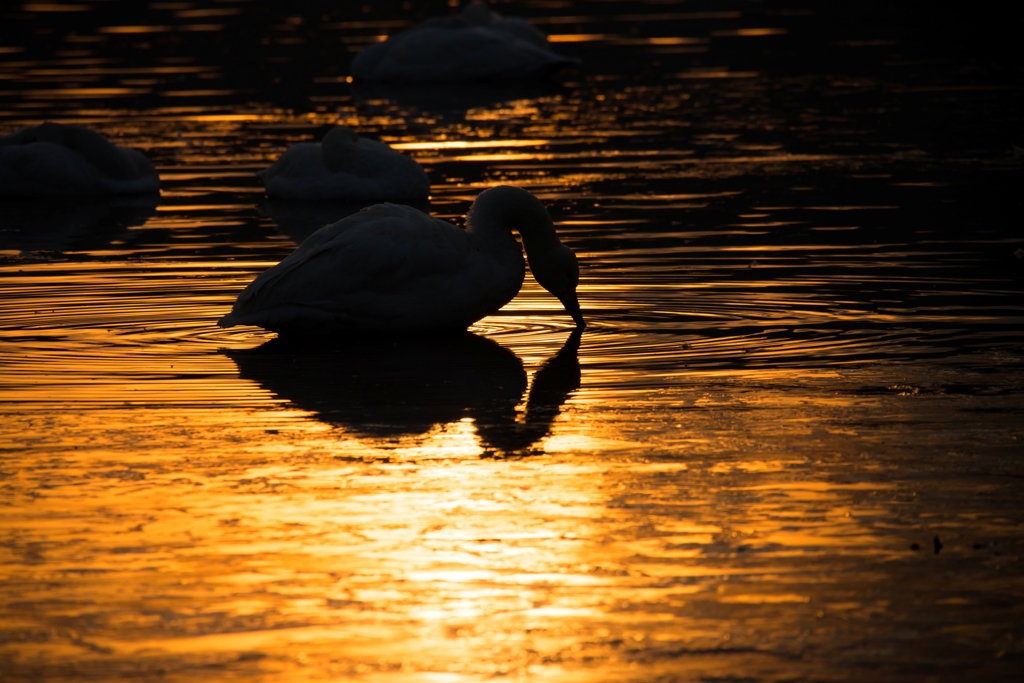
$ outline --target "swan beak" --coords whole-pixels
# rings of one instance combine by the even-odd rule
[[[583,317],[581,309],[575,289],[571,288],[557,297],[575,322],[578,329],[582,330],[586,327],[586,323]]]

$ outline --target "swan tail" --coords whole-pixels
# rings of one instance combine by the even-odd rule
[[[217,325],[220,327],[226,328],[235,326],[241,324],[241,323],[233,313],[229,313],[221,318],[217,321]]]

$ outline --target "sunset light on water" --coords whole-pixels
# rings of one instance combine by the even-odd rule
[[[571,64],[550,79],[448,84],[353,81],[349,63],[365,46],[459,7],[445,1],[342,3],[12,3],[0,9],[0,136],[47,121],[85,126],[150,158],[160,176],[160,193],[88,199],[0,198],[0,681],[1008,681],[1024,667],[1022,529],[1024,343],[1020,62],[997,40],[980,40],[992,19],[966,21],[937,8],[925,30],[907,5],[827,7],[801,2],[525,2],[491,2],[500,14],[527,18]],[[256,326],[217,327],[245,287],[319,229],[370,204],[268,198],[257,175],[293,144],[321,140],[333,126],[347,126],[416,160],[430,177],[430,198],[412,206],[463,228],[473,199],[498,184],[534,193],[579,261],[583,331],[530,273],[516,298],[460,335],[341,335],[297,342]]]

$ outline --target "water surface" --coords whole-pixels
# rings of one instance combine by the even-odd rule
[[[1021,211],[1021,71],[1000,40],[1003,21],[933,13],[925,32],[903,8],[826,9],[794,2],[667,3],[655,2],[529,2],[498,5],[501,12],[529,17],[582,65],[555,85],[396,89],[348,84],[347,63],[361,46],[447,8],[445,3],[304,4],[300,13],[239,3],[24,3],[0,11],[0,133],[45,119],[87,125],[152,157],[163,177],[160,197],[78,203],[0,203],[0,675],[5,680],[625,680],[1013,680],[1024,660],[1021,501],[1024,370]],[[333,124],[350,125],[415,157],[431,175],[430,214],[461,224],[473,196],[496,183],[520,184],[541,198],[583,265],[580,300],[590,325],[579,337],[566,313],[530,278],[509,306],[455,339],[346,340],[326,345],[286,345],[260,329],[215,327],[241,289],[316,228],[360,207],[268,202],[255,175],[293,142],[318,138]]]

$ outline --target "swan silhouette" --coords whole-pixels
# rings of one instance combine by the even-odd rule
[[[394,150],[385,143],[360,137],[348,127],[335,127],[318,143],[307,142],[295,144],[285,151],[275,163],[257,174],[264,183],[268,196],[276,198],[307,200],[357,201],[422,200],[427,198],[430,188],[427,174],[416,161]]]
[[[277,338],[251,350],[226,352],[238,366],[240,378],[251,380],[302,410],[313,412],[317,420],[341,426],[362,438],[385,439],[425,434],[435,427],[471,417],[484,447],[505,452],[522,451],[546,436],[567,397],[580,386],[580,370],[577,355],[582,331],[575,330],[555,356],[547,360],[535,374],[527,401],[525,420],[517,421],[515,409],[527,388],[527,375],[517,355],[491,340],[467,332],[458,335],[388,338],[366,336],[328,342]]]
[[[547,210],[537,198],[521,188],[501,186],[481,192],[469,210],[466,231],[410,207],[391,204],[374,205],[314,233],[279,264],[260,274],[238,297],[231,312],[217,322],[222,328],[246,323],[282,333],[312,335],[343,331],[426,332],[460,331],[508,303],[519,292],[526,270],[521,249],[510,230],[518,229],[536,282],[558,298],[580,328],[585,326],[576,291],[580,272],[575,254],[559,241]]]
[[[152,163],[137,150],[116,146],[96,132],[81,126],[46,122],[36,126],[23,128],[0,139],[0,196],[13,197],[68,196],[97,196],[156,192],[159,188],[159,177]]]
[[[357,80],[414,83],[529,79],[545,77],[565,66],[576,62],[551,50],[546,36],[521,18],[503,18],[480,3],[469,3],[457,16],[432,18],[417,26],[397,34],[382,42],[371,44],[358,54],[351,65],[351,76]]]

